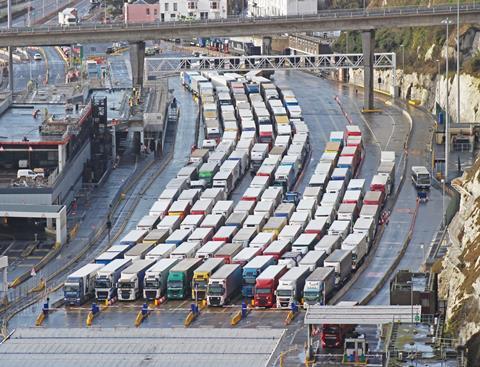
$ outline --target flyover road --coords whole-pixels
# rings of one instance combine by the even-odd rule
[[[208,20],[155,23],[128,25],[122,23],[100,24],[81,24],[69,27],[53,26],[15,27],[9,30],[1,30],[0,35],[0,45],[5,46],[42,46],[62,44],[98,42],[125,41],[131,42],[160,39],[220,36],[228,37],[237,36],[246,36],[256,34],[283,34],[287,29],[289,33],[296,33],[309,31],[366,30],[389,27],[436,26],[444,19],[449,16],[453,18],[456,12],[456,7],[449,5],[440,5],[431,7],[418,7],[378,8],[363,10],[338,10],[321,12],[317,14],[288,17],[235,18]],[[461,19],[462,23],[477,23],[480,16],[480,4],[473,3],[460,5]]]

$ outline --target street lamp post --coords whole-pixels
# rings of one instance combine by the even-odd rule
[[[460,9],[459,0],[457,0],[457,25],[456,34],[457,38],[456,42],[457,52],[457,63],[456,67],[457,77],[457,116],[456,123],[459,124],[461,119],[460,114]]]
[[[400,46],[402,50],[402,72],[405,73],[404,69],[405,61],[405,51],[404,53],[405,48],[404,44],[401,44]]]
[[[445,174],[444,172],[445,178],[445,186],[448,181],[448,165],[449,143],[449,84],[448,79],[449,75],[449,48],[448,44],[449,36],[449,24],[451,24],[451,20],[447,17],[446,19],[441,22],[446,25],[446,51],[445,55],[446,65],[446,69],[445,73],[446,77],[446,93],[445,116],[445,168],[444,166]]]

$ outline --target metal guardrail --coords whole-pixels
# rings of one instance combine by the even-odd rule
[[[226,23],[226,24],[245,23],[267,23],[277,20],[287,20],[292,22],[305,21],[326,18],[332,18],[336,19],[386,17],[420,15],[425,16],[443,14],[447,15],[456,13],[457,7],[451,4],[442,4],[432,7],[419,7],[405,6],[382,8],[360,9],[356,10],[348,9],[335,9],[322,11],[317,13],[288,16],[248,17],[236,16],[230,16],[227,18],[194,20],[159,22],[155,22],[135,24],[127,24],[118,22],[106,24],[98,23],[83,23],[73,26],[63,27],[59,25],[40,25],[32,27],[13,27],[9,29],[5,28],[0,30],[0,34],[24,32],[32,33],[42,30],[49,32],[68,33],[86,30],[112,29],[144,30],[162,28],[171,29],[171,28],[187,26],[193,28],[198,25]],[[480,4],[476,3],[460,4],[460,14],[475,13],[480,10]]]
[[[213,70],[217,71],[236,70],[282,70],[286,69],[305,70],[332,69],[341,69],[360,68],[364,66],[364,61],[363,54],[357,53],[351,53],[349,54],[287,55],[238,56],[177,57],[155,58],[146,58],[145,62],[146,64],[145,71],[147,78],[151,80],[152,76],[161,77],[167,72],[178,72],[186,70]],[[395,53],[375,53],[373,68],[396,68],[396,57]]]

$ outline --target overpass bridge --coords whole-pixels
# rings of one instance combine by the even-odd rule
[[[208,19],[204,20],[138,24],[130,25],[122,23],[103,24],[85,23],[74,26],[64,27],[57,25],[45,25],[30,27],[16,27],[0,30],[0,47],[50,46],[79,43],[125,41],[130,42],[130,57],[134,85],[143,85],[145,42],[147,40],[220,36],[227,37],[257,35],[261,34],[265,35],[319,31],[352,30],[362,31],[363,58],[365,95],[365,109],[373,109],[373,68],[374,30],[378,28],[393,27],[432,26],[439,25],[447,17],[454,19],[457,10],[456,6],[449,4],[429,7],[417,7],[413,6],[401,7],[325,11],[310,15],[246,18]],[[480,3],[460,4],[461,23],[480,23]]]

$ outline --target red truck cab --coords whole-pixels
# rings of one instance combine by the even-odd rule
[[[322,348],[343,348],[345,338],[354,331],[356,325],[329,324],[325,324],[322,328],[321,338]]]

